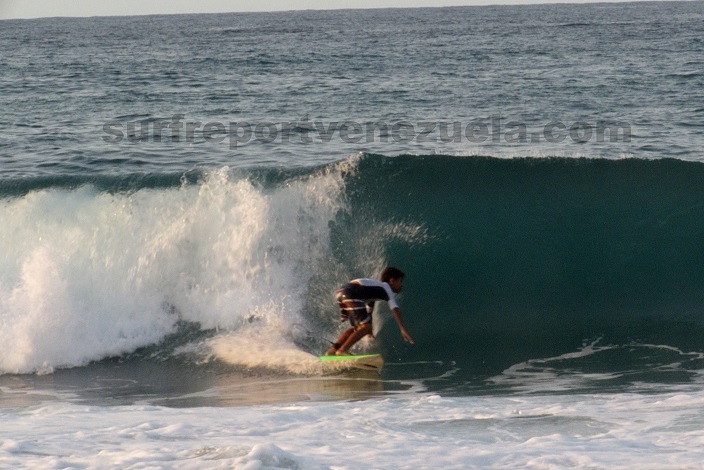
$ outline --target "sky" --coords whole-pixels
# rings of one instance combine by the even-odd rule
[[[0,19],[49,17],[60,16],[112,16],[162,14],[265,11],[281,11],[315,9],[402,7],[433,7],[471,5],[526,4],[547,3],[595,3],[601,0],[428,0],[250,0],[86,0],[0,0]]]

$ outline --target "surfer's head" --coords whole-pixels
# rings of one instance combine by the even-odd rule
[[[403,282],[405,275],[400,269],[393,267],[387,267],[381,272],[380,280],[389,284],[389,285],[396,294],[401,291],[403,286]]]

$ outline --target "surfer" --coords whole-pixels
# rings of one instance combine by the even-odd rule
[[[336,292],[335,298],[339,306],[342,321],[349,320],[351,327],[344,331],[337,340],[327,351],[325,355],[349,355],[350,348],[365,336],[373,334],[372,321],[372,314],[375,301],[381,300],[386,301],[399,328],[402,338],[410,344],[415,344],[404,324],[401,311],[394,296],[402,290],[405,274],[397,268],[388,267],[383,270],[379,280],[364,278],[356,279],[351,281]]]

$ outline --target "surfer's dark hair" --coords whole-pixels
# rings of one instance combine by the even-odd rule
[[[381,282],[387,282],[391,279],[401,279],[405,277],[405,275],[400,269],[393,267],[386,267],[382,272],[380,278]]]

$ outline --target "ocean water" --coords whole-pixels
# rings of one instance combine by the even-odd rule
[[[381,468],[704,469],[704,374],[704,78],[702,2],[646,2],[613,4],[519,6],[22,20],[0,21],[0,399],[0,468]],[[324,371],[316,359],[342,329],[331,294],[349,278],[377,275],[386,264],[400,267],[408,274],[400,303],[415,346],[404,344],[385,305],[374,313],[375,337],[356,350],[382,353],[387,363],[381,372]]]

